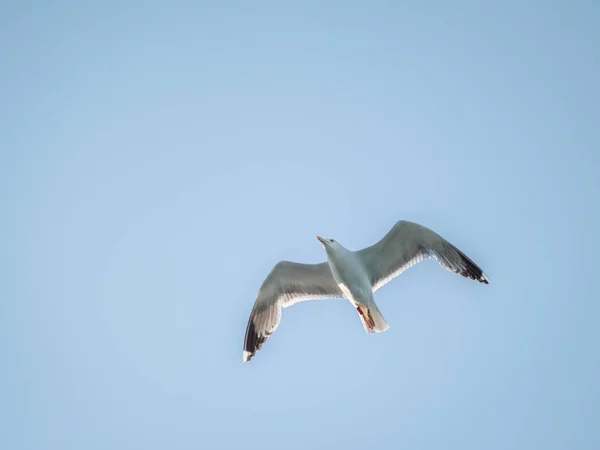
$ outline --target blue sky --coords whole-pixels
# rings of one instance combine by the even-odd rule
[[[599,290],[595,282],[599,244],[599,34],[600,6],[595,2],[304,2],[284,5],[280,2],[4,2],[0,7],[0,239],[2,279],[0,286],[0,448],[12,449],[111,449],[286,448],[532,449],[599,449]],[[277,260],[320,262],[326,256],[314,235],[332,236],[353,250],[377,241],[399,218],[423,223],[453,242],[485,270],[492,284],[484,286],[447,272],[430,260],[414,267],[375,294],[390,330],[367,336],[354,309],[345,301],[307,302],[285,310],[281,326],[249,364],[241,363],[244,329],[260,283]]]

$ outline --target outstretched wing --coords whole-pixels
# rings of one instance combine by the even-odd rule
[[[456,247],[436,233],[424,226],[408,221],[398,221],[384,237],[377,243],[356,252],[362,260],[369,274],[373,291],[375,291],[412,266],[423,260],[433,256],[441,266],[450,271],[483,283],[488,284],[489,280],[481,268]]]
[[[281,261],[275,265],[262,284],[260,288],[248,322],[244,344],[243,361],[249,361],[261,347],[266,340],[277,328],[281,319],[281,310],[298,302],[308,300],[336,298],[342,298],[343,294],[332,276],[328,263],[314,264],[305,264],[287,261]]]

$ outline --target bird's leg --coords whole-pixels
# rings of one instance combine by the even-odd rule
[[[371,315],[369,310],[368,308],[366,314],[365,311],[359,306],[356,307],[356,308],[358,312],[361,316],[369,328],[374,328],[375,324],[374,320]]]
[[[368,326],[370,326],[368,319],[363,310],[360,306],[355,307],[363,320],[367,325]]]
[[[367,314],[370,321],[372,327],[374,328],[375,326],[375,322],[371,314],[371,312],[370,308],[372,299],[370,297],[367,303]]]
[[[369,324],[372,329],[374,329],[375,325],[375,322],[371,314],[370,309],[368,309],[367,312],[367,316]]]
[[[359,306],[356,307],[356,308],[361,317],[365,318],[364,313],[361,307]]]

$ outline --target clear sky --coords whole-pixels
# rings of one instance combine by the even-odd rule
[[[600,449],[600,294],[597,283],[599,242],[600,4],[595,1],[412,2],[342,1],[254,2],[10,1],[0,5],[0,269],[0,448],[10,450],[303,449]],[[314,235],[332,236],[353,250],[377,242],[399,218],[416,221],[436,230],[477,262],[492,279],[488,287],[448,272],[431,260],[417,265],[375,294],[390,330],[367,336],[354,309],[345,301],[306,302],[285,310],[281,325],[249,364],[242,363],[242,346],[247,320],[260,284],[276,261],[321,262],[326,255]]]

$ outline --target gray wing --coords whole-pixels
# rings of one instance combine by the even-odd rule
[[[327,262],[319,264],[304,264],[287,261],[280,261],[273,268],[260,287],[255,303],[249,318],[244,342],[243,361],[249,361],[261,347],[266,340],[277,328],[281,319],[281,310],[298,302],[308,300],[336,298],[342,298],[343,294],[332,276],[331,271]]]
[[[427,258],[434,257],[443,268],[488,285],[489,280],[481,268],[456,247],[436,233],[421,225],[406,221],[398,221],[384,237],[377,243],[356,252],[362,260],[369,274],[373,291],[375,291],[403,272],[410,267]]]

